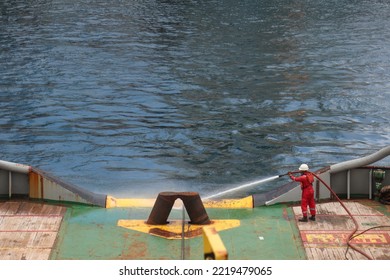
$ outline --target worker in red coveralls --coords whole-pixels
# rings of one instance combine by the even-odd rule
[[[288,173],[290,178],[295,181],[300,182],[301,186],[302,193],[301,206],[303,217],[298,221],[303,222],[308,222],[307,206],[309,206],[311,217],[309,218],[311,221],[315,221],[316,211],[315,207],[314,190],[312,184],[314,182],[314,178],[312,174],[308,172],[309,168],[307,164],[302,164],[299,168],[301,172],[301,176],[297,177],[293,177],[292,173]]]

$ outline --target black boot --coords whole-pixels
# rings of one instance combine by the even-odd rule
[[[312,221],[316,221],[316,219],[315,215],[311,216],[309,219]]]
[[[305,216],[302,218],[297,220],[300,222],[308,222],[308,220],[307,216]]]

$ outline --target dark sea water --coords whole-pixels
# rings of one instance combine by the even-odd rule
[[[201,195],[215,192],[250,181],[296,169],[303,161],[314,169],[374,152],[390,143],[390,1],[302,0],[171,0],[0,0],[0,159],[32,165],[89,190],[121,197],[140,196],[154,196],[160,191],[199,191]],[[263,191],[281,182],[275,182],[245,192]]]

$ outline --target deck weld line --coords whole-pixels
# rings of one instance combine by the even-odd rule
[[[336,232],[301,232],[301,235],[308,235],[312,234],[319,235],[331,235],[344,234],[348,234],[351,232],[347,231],[338,231]],[[390,238],[390,232],[388,231],[374,231],[369,233],[365,233],[362,235],[376,235],[380,234],[385,235],[389,235]],[[353,236],[358,235],[365,231],[361,231],[359,232],[358,232]]]
[[[22,247],[0,247],[0,250],[23,250],[27,249],[38,250],[36,249],[52,250],[52,247],[37,247],[26,246]]]
[[[336,242],[331,243],[321,242],[318,243],[314,242],[303,242],[305,248],[326,248],[324,249],[331,248],[342,248],[347,246],[347,242],[338,243]],[[388,244],[389,243],[357,243],[353,242],[351,243],[357,246],[360,246],[364,248],[369,248],[369,247],[374,245],[378,248],[383,248],[381,247],[387,248]],[[318,247],[311,247],[311,245],[314,245]]]
[[[55,233],[59,231],[56,230],[0,230],[0,234],[2,232],[8,233],[6,232],[55,232]]]
[[[40,215],[30,214],[21,214],[23,215],[14,214],[10,215],[6,214],[0,214],[0,217],[63,217],[63,215],[57,214]]]
[[[376,216],[380,217],[387,216],[381,213],[379,214],[353,214],[351,215],[355,217],[366,216],[372,217]],[[350,217],[350,215],[346,214],[319,214],[317,213],[316,215],[317,217],[322,216],[346,216]],[[301,215],[299,214],[295,215],[297,216]]]
[[[299,232],[310,233],[324,234],[329,233],[336,233],[351,232],[348,230],[302,230]],[[373,232],[378,233],[388,233],[390,230],[387,230],[382,229],[377,231],[376,230],[372,230]],[[365,229],[360,229],[357,231],[357,235],[360,231],[360,233],[366,231]]]

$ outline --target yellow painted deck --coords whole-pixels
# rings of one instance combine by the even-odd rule
[[[30,260],[44,260],[49,259],[51,251],[55,243],[60,226],[64,215],[66,211],[65,207],[25,201],[6,201],[0,203],[0,260],[19,260],[23,259]]]
[[[367,259],[365,256],[349,248],[347,251],[347,237],[356,229],[352,219],[338,201],[318,204],[316,207],[317,213],[315,222],[310,221],[306,223],[301,222],[297,222],[301,237],[308,259],[321,260],[354,260]],[[369,206],[361,203],[369,204],[375,203],[372,201],[363,201],[362,203],[355,201],[343,202],[356,220],[359,226],[355,237],[351,243],[360,250],[367,254],[373,259],[390,259],[390,221],[389,217]],[[297,206],[292,209],[297,220],[302,216],[300,206]],[[361,233],[367,229],[371,229],[366,232]]]

